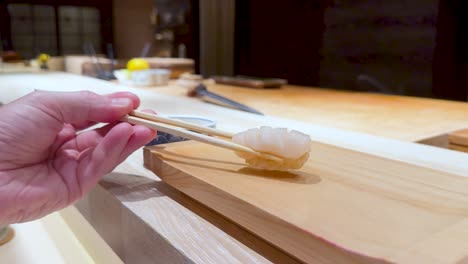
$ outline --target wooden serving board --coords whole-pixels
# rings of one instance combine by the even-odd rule
[[[448,134],[448,139],[449,143],[462,146],[468,147],[468,129],[463,129],[465,130],[459,130]]]
[[[230,151],[191,141],[148,147],[144,153],[144,164],[166,182],[186,194],[218,212],[239,225],[302,261],[316,263],[358,263],[391,262],[414,263],[455,262],[467,260],[468,250],[466,243],[468,239],[468,178],[458,175],[326,144],[314,142],[310,159],[301,170],[289,172],[269,172],[252,170],[245,167],[243,161]]]
[[[449,149],[463,152],[468,153],[468,146],[464,145],[450,144],[448,144],[448,147]]]

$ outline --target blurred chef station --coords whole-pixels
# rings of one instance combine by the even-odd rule
[[[12,67],[9,63],[16,62],[35,65],[35,61],[41,53],[50,55],[49,68],[86,75],[98,75],[97,71],[111,71],[125,68],[129,59],[143,57],[152,62],[152,67],[173,67],[205,77],[242,75],[254,77],[285,79],[291,84],[349,90],[464,100],[466,87],[463,80],[464,50],[465,33],[462,29],[465,22],[460,10],[464,9],[463,2],[415,1],[410,3],[337,1],[318,0],[314,1],[294,1],[290,3],[269,3],[262,1],[196,1],[188,0],[166,1],[131,1],[90,1],[71,2],[63,1],[43,2],[3,1],[0,12],[4,71]],[[457,88],[443,87],[448,83]]]

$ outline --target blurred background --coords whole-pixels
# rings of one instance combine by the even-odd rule
[[[107,0],[99,1],[55,0],[25,1],[5,0],[0,2],[0,37],[3,62],[25,61],[33,59],[42,53],[58,58],[69,57],[91,57],[110,60],[111,69],[124,67],[126,60],[137,57],[158,58],[185,58],[193,71],[207,77],[215,75],[242,75],[285,79],[291,84],[347,90],[429,97],[466,101],[468,88],[467,62],[468,58],[468,18],[462,14],[468,7],[468,2],[460,0],[423,0],[401,1],[379,0],[292,0],[288,1],[208,0]]]

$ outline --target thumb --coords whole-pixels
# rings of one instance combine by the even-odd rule
[[[78,126],[91,122],[101,122],[110,123],[118,120],[123,116],[139,106],[139,98],[134,94],[127,92],[122,92],[105,95],[100,95],[89,91],[71,92],[57,92],[37,91],[31,94],[31,98],[36,106],[46,113],[62,123],[66,123]]]

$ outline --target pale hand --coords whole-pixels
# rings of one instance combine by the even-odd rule
[[[22,222],[33,220],[70,205],[89,191],[99,180],[104,175],[109,172],[133,152],[147,143],[155,136],[155,132],[145,127],[116,122],[123,116],[139,106],[139,98],[131,93],[119,93],[103,96],[88,92],[59,93],[38,91],[30,94],[0,108],[0,225]],[[99,129],[77,132],[100,122],[109,124]]]

